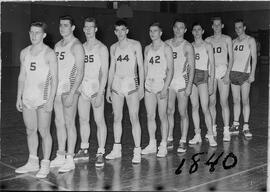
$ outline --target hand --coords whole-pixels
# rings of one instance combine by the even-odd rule
[[[142,87],[140,87],[138,92],[139,94],[139,100],[143,99],[144,95],[144,88]]]
[[[254,82],[255,80],[255,79],[254,75],[250,75],[248,81],[250,83]]]
[[[22,98],[20,96],[18,99],[17,97],[16,106],[17,110],[20,112],[22,112],[23,108],[22,102]]]
[[[94,107],[97,108],[101,106],[103,99],[103,95],[104,97],[103,93],[98,93],[95,99],[94,103]]]
[[[229,84],[230,83],[229,74],[226,73],[224,77],[223,76],[223,80],[224,84]]]
[[[44,107],[43,107],[46,112],[51,112],[53,108],[53,100],[48,100],[47,103],[44,104]]]
[[[160,98],[161,99],[165,99],[167,96],[168,89],[164,88],[163,88],[159,94]]]
[[[110,89],[108,87],[106,94],[106,99],[108,103],[112,103],[112,94]]]
[[[188,86],[187,86],[185,90],[185,96],[188,96],[186,97],[190,96],[190,95],[192,91],[192,85]]]
[[[65,107],[71,107],[73,103],[73,98],[74,100],[73,96],[74,98],[74,94],[70,93],[66,93],[62,94],[62,101]]]
[[[214,90],[214,84],[211,80],[208,85],[208,91],[209,95],[212,95]]]

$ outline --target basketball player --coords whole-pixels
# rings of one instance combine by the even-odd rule
[[[77,89],[81,83],[83,77],[84,71],[84,56],[85,56],[83,47],[80,42],[73,34],[75,27],[72,17],[68,16],[60,17],[60,23],[59,28],[62,38],[55,46],[55,51],[57,55],[58,61],[58,77],[59,81],[54,105],[55,115],[55,121],[57,133],[58,147],[57,155],[55,159],[51,162],[51,167],[60,167],[59,172],[66,172],[71,170],[75,168],[74,159],[73,161],[74,152],[76,141],[77,136],[75,124],[75,118],[77,109],[78,99],[79,94]],[[67,140],[67,153],[65,152],[66,144]]]
[[[220,102],[222,110],[222,114],[224,126],[223,135],[223,141],[230,141],[229,122],[229,116],[230,114],[228,102],[229,88],[230,87],[229,76],[232,66],[233,59],[232,56],[232,41],[230,37],[221,33],[224,26],[220,17],[216,17],[212,19],[212,28],[214,32],[214,35],[207,38],[205,41],[212,44],[213,48],[215,63],[215,68],[214,89],[213,93],[210,97],[210,110],[213,122],[213,132],[215,137],[217,135],[216,128],[217,128],[216,121],[216,97],[217,87],[218,87],[220,98]]]
[[[91,104],[93,109],[95,121],[97,125],[97,136],[99,148],[98,148],[96,157],[96,161],[95,165],[99,167],[104,165],[103,155],[105,152],[105,145],[107,133],[107,128],[105,123],[104,114],[104,91],[107,80],[108,68],[108,59],[109,59],[107,47],[103,43],[96,39],[95,35],[98,29],[96,23],[96,19],[87,17],[84,21],[84,26],[83,30],[85,34],[87,41],[83,45],[85,52],[85,64],[84,77],[80,89],[81,94],[78,101],[78,107],[80,126],[80,131],[81,141],[80,148],[79,152],[75,155],[74,160],[89,160],[89,154],[88,150],[89,146],[90,127],[89,120],[90,116],[89,116]]]
[[[204,31],[201,24],[195,23],[192,28],[192,33],[194,37],[194,41],[192,44],[194,48],[195,52],[195,72],[192,91],[190,98],[191,98],[192,110],[192,114],[195,130],[195,135],[193,139],[189,141],[189,144],[196,144],[202,142],[201,137],[200,121],[199,112],[199,97],[200,99],[201,106],[204,114],[205,120],[206,125],[208,130],[208,134],[206,136],[209,142],[210,146],[218,146],[214,138],[213,133],[212,119],[208,105],[209,103],[209,95],[213,94],[213,90],[215,74],[213,48],[211,44],[204,41],[202,38]],[[208,64],[210,68],[210,77],[208,83]]]
[[[52,144],[52,140],[50,132],[51,115],[57,86],[57,60],[54,51],[46,45],[45,45],[43,41],[46,36],[46,31],[47,25],[42,22],[33,22],[30,27],[29,35],[31,41],[31,45],[23,49],[20,54],[20,60],[21,64],[20,69],[20,73],[18,79],[18,86],[16,107],[18,111],[22,112],[24,122],[26,127],[27,139],[29,154],[28,162],[23,166],[15,170],[16,173],[25,173],[35,171],[39,172],[35,175],[40,178],[44,178],[48,176],[50,165],[50,159]],[[37,129],[42,137],[43,160],[41,162],[41,168],[39,165],[39,158],[37,157],[38,141]]]
[[[237,20],[234,22],[235,26],[235,30],[237,34],[237,38],[233,40],[233,52],[234,60],[232,70],[230,74],[231,85],[234,104],[234,121],[229,131],[233,134],[239,134],[239,118],[241,111],[241,106],[240,102],[242,97],[243,111],[243,116],[244,120],[243,131],[244,136],[248,138],[253,137],[249,129],[249,122],[250,110],[249,97],[250,87],[251,83],[255,81],[255,72],[257,61],[257,56],[256,43],[254,38],[250,36],[245,33],[246,27],[245,23],[241,20]]]
[[[126,21],[120,20],[115,23],[115,28],[114,32],[117,37],[118,41],[110,47],[111,62],[109,71],[108,84],[106,96],[107,101],[112,104],[114,116],[114,122],[113,126],[114,134],[114,143],[112,151],[106,156],[106,159],[113,159],[121,157],[121,150],[122,122],[124,98],[126,100],[129,112],[130,119],[132,127],[132,132],[135,145],[133,152],[133,156],[132,163],[141,163],[141,129],[139,121],[138,115],[140,100],[144,95],[144,74],[143,63],[142,50],[140,42],[132,39],[126,38],[129,31]],[[139,70],[140,85],[138,85],[137,66]]]
[[[142,154],[148,154],[157,152],[157,145],[155,136],[156,130],[156,124],[155,120],[156,114],[156,110],[157,104],[161,126],[161,133],[162,139],[158,149],[157,157],[165,157],[167,154],[167,146],[168,124],[167,110],[168,94],[168,89],[172,79],[173,75],[173,53],[171,47],[161,40],[162,33],[162,29],[159,22],[155,22],[149,26],[149,33],[152,43],[145,48],[145,58],[144,63],[146,80],[145,83],[145,103],[147,114],[148,127],[149,139],[149,143],[147,147],[142,150]]]
[[[184,39],[184,35],[187,30],[185,24],[182,20],[176,19],[173,24],[174,38],[167,40],[166,43],[170,45],[173,51],[174,67],[174,75],[171,83],[169,88],[168,111],[167,109],[168,114],[169,130],[168,134],[167,147],[169,149],[173,148],[173,133],[174,123],[175,101],[177,97],[178,103],[178,109],[180,114],[181,120],[181,137],[177,151],[180,152],[185,152],[187,148],[186,145],[187,136],[189,124],[189,119],[187,109],[188,103],[188,99],[191,93],[194,74],[194,51],[193,47],[189,42]]]

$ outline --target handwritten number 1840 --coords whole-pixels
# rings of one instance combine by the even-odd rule
[[[225,170],[230,169],[236,166],[237,162],[237,158],[231,151],[224,159],[222,163],[223,167]],[[205,154],[204,152],[200,152],[193,155],[191,159],[192,159],[193,163],[190,167],[189,172],[190,174],[195,173],[198,169],[198,163],[200,160],[200,158],[196,158],[197,156]],[[209,172],[211,173],[215,171],[215,164],[216,166],[218,162],[221,157],[224,153],[223,151],[214,161],[211,161],[215,155],[215,153],[214,152],[210,158],[209,158],[205,164],[205,165],[210,166]],[[175,174],[178,175],[182,173],[181,167],[182,168],[185,162],[185,158],[184,160],[183,158],[180,164],[176,170],[175,169]],[[227,161],[230,157],[233,161],[232,163],[228,165]]]

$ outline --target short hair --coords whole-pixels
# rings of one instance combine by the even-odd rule
[[[61,21],[62,20],[69,20],[69,21],[71,25],[71,26],[76,24],[74,24],[74,19],[69,15],[64,15],[66,16],[62,16],[58,19]]]
[[[126,23],[124,20],[119,20],[117,21],[116,21],[114,25],[115,27],[120,26],[125,26],[127,29],[128,27],[127,21]]]
[[[45,22],[39,21],[34,21],[36,22],[32,22],[30,25],[30,29],[32,26],[41,28],[45,34],[46,32],[47,34],[47,24]]]
[[[184,23],[186,29],[186,24],[184,20],[179,18],[175,19],[173,22],[173,26],[178,22]]]
[[[211,19],[212,23],[216,20],[218,20],[222,23],[223,23],[221,17],[212,17]]]
[[[241,22],[242,24],[243,22],[243,26],[246,26],[245,21],[244,23],[243,19],[236,19],[235,21],[234,19],[234,24],[237,23]]]
[[[163,31],[163,29],[160,23],[158,22],[154,22],[150,24],[149,27],[149,28],[152,27],[156,26],[157,27],[162,31]]]
[[[192,30],[194,27],[195,26],[200,26],[204,31],[204,29],[201,23],[199,22],[194,22],[192,26]]]
[[[84,20],[84,24],[87,22],[92,22],[96,25],[94,26],[97,27],[97,22],[95,18],[91,17],[86,17]]]

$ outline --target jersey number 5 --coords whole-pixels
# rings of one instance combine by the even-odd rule
[[[30,70],[33,71],[37,70],[36,69],[36,62],[31,62],[30,66]]]

